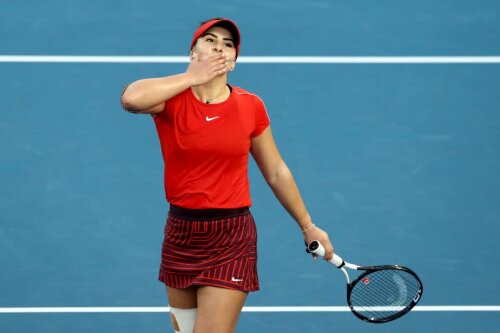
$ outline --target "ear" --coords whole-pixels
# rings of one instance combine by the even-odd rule
[[[190,60],[194,60],[194,59],[196,55],[196,51],[195,53],[194,46],[190,51]]]

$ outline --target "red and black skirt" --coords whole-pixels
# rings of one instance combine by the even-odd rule
[[[162,258],[159,275],[159,279],[169,287],[183,289],[195,285],[220,287],[249,292],[259,290],[259,285],[257,271],[257,238],[256,227],[252,216],[248,208],[228,209],[187,209],[171,205],[169,214],[165,228],[165,236],[162,248]]]

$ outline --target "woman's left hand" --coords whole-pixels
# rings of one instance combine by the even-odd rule
[[[313,241],[319,241],[322,246],[324,247],[325,251],[324,259],[328,261],[333,258],[334,249],[332,244],[327,233],[317,226],[313,226],[312,228],[305,231],[304,234],[304,239],[306,246]],[[316,259],[316,256],[312,256]]]

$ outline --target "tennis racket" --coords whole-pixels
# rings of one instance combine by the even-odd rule
[[[329,261],[344,273],[347,283],[347,302],[353,314],[362,320],[373,323],[385,323],[396,319],[407,313],[418,303],[422,296],[423,288],[421,281],[415,272],[408,268],[398,265],[366,266],[359,266],[346,262],[338,255],[334,254],[333,258]],[[322,245],[317,241],[313,241],[307,246],[308,252],[313,253],[320,256],[324,256],[325,251]],[[353,270],[363,271],[352,283],[346,268]]]

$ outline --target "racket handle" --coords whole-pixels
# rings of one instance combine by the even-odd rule
[[[316,254],[322,257],[325,255],[325,250],[323,246],[322,246],[320,242],[315,240],[311,242],[308,246],[308,252]],[[345,263],[343,259],[339,256],[334,253],[332,259],[328,261],[337,267],[337,268],[341,268]]]

